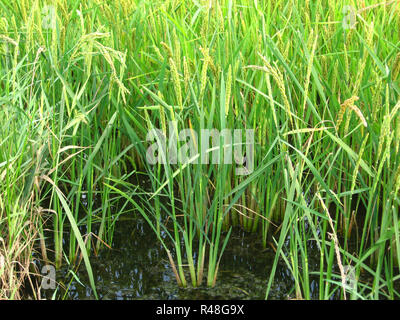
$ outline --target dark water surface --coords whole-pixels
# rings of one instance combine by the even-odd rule
[[[240,230],[233,230],[227,246],[221,260],[216,286],[212,288],[206,287],[204,278],[202,287],[193,288],[189,285],[185,290],[178,287],[164,248],[160,244],[155,235],[144,220],[125,220],[117,222],[113,241],[112,249],[105,248],[96,256],[92,255],[91,261],[99,299],[205,299],[265,299],[265,293],[275,254],[272,248],[263,249],[259,236],[246,233]],[[69,289],[65,295],[66,299],[94,299],[94,297],[84,265],[82,262],[77,274],[82,285],[69,273],[66,267],[57,273],[57,281]],[[295,296],[292,292],[294,282],[289,270],[283,263],[278,265],[269,299],[287,299]],[[319,262],[319,254],[316,254],[315,269],[310,260],[310,270],[317,270]],[[311,285],[314,289],[313,296],[317,294],[317,281]],[[190,277],[188,272],[186,278],[190,284]],[[51,292],[43,292],[47,297]]]

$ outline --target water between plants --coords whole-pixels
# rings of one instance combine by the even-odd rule
[[[215,288],[207,288],[203,280],[203,286],[196,288],[189,287],[184,289],[178,287],[170,266],[165,250],[159,243],[153,232],[144,220],[123,218],[118,221],[116,226],[112,245],[112,249],[104,248],[96,255],[90,256],[98,294],[100,299],[205,299],[265,299],[265,292],[276,252],[271,247],[264,249],[261,244],[259,235],[246,233],[239,229],[234,229],[222,258]],[[68,299],[94,299],[94,297],[84,265],[82,262],[76,273],[82,285],[71,274],[67,265],[57,271],[57,282],[64,288],[69,287],[68,292],[62,289],[58,292]],[[290,271],[283,261],[278,266],[269,299],[283,299],[294,298],[293,286],[294,282]],[[316,254],[310,254],[309,271],[318,271],[320,256],[317,248],[311,248]],[[312,297],[318,298],[318,278],[311,278]],[[43,290],[41,294],[49,299],[52,294],[52,290]],[[190,282],[189,273],[186,279]]]

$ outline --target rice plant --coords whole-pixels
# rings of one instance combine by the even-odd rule
[[[287,295],[297,299],[399,299],[400,240],[398,219],[400,200],[400,77],[400,7],[398,1],[294,1],[270,0],[128,1],[2,0],[0,4],[0,111],[3,124],[0,129],[0,298],[11,299],[23,298],[26,287],[34,287],[34,298],[40,298],[40,286],[36,282],[34,256],[58,269],[67,264],[72,271],[83,261],[94,293],[97,289],[89,258],[113,243],[114,224],[120,216],[131,214],[145,218],[164,248],[179,286],[218,286],[219,264],[234,227],[257,234],[263,246],[276,252],[271,274],[266,275],[265,298],[269,297],[279,263],[283,261],[293,276],[293,290]],[[319,270],[310,269],[309,259],[319,259]],[[311,285],[318,282],[318,297],[312,297]],[[311,247],[318,249],[319,257],[310,257]]]

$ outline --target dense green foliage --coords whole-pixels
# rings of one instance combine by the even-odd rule
[[[342,298],[366,299],[398,298],[400,243],[398,215],[400,202],[400,46],[400,7],[396,1],[329,1],[237,0],[205,1],[173,0],[165,1],[101,0],[15,1],[1,0],[0,9],[0,222],[0,298],[21,298],[20,288],[31,272],[32,250],[38,251],[42,259],[58,266],[83,260],[91,280],[91,287],[95,286],[90,265],[90,253],[111,242],[116,219],[122,214],[139,214],[147,220],[164,246],[179,285],[201,285],[204,277],[208,286],[217,285],[219,259],[228,243],[231,226],[240,226],[250,232],[258,232],[265,248],[270,242],[277,252],[273,271],[281,258],[292,271],[295,298],[309,299],[311,278],[318,280],[320,299],[329,299],[339,292]],[[247,175],[235,175],[235,165],[193,164],[150,164],[146,161],[147,133],[155,127],[167,133],[169,121],[176,121],[172,131],[189,128],[198,133],[203,129],[255,129],[254,171]],[[320,254],[320,270],[308,270],[308,251],[310,245],[318,246]],[[273,272],[267,276],[266,298],[274,278]],[[271,234],[273,226],[279,226],[279,232]],[[150,181],[145,186],[139,183],[144,178]],[[348,281],[349,269],[355,281]],[[46,229],[51,229],[52,236],[46,236]]]

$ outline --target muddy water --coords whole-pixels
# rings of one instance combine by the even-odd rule
[[[275,254],[272,248],[263,249],[260,243],[259,236],[247,234],[240,230],[234,230],[222,258],[216,286],[212,288],[203,287],[180,289],[177,285],[164,249],[160,245],[154,234],[145,221],[125,219],[118,222],[115,231],[112,249],[105,248],[96,256],[92,256],[91,261],[98,293],[100,299],[196,299],[264,299],[267,285]],[[94,299],[83,263],[76,273],[82,285],[64,268],[57,273],[57,281],[70,289],[62,294],[68,299]],[[287,299],[293,297],[293,281],[290,272],[284,264],[279,264],[269,299]],[[316,260],[310,262],[310,271],[316,271],[319,263],[319,254],[315,253]],[[312,296],[317,297],[317,282],[311,284],[313,289]],[[47,291],[43,294],[51,297],[51,292]],[[188,273],[187,280],[191,281]]]

